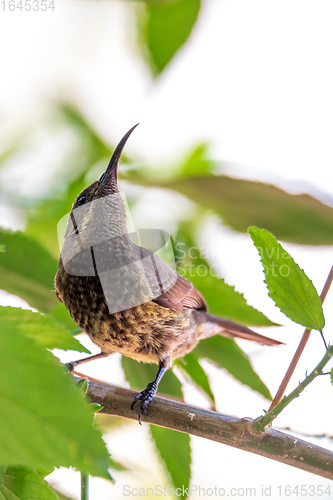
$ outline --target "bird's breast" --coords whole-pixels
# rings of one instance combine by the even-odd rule
[[[160,306],[154,302],[150,301],[140,305],[114,313],[110,313],[99,278],[95,277],[79,277],[68,275],[61,267],[56,276],[55,284],[57,294],[66,307],[79,328],[84,332],[106,353],[117,352],[141,361],[157,363],[166,356],[173,358],[186,354],[193,346],[196,336],[196,328],[190,310],[174,311]]]

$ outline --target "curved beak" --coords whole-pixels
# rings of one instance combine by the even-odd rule
[[[108,184],[112,180],[117,179],[117,171],[118,165],[122,152],[127,141],[129,137],[134,130],[139,124],[139,122],[134,126],[125,134],[116,147],[106,170],[102,175],[99,180],[99,184],[103,185]]]

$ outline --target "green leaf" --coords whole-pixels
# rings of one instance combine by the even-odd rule
[[[189,37],[196,21],[200,10],[200,0],[166,0],[162,2],[146,2],[146,11],[145,22],[141,23],[141,38],[149,55],[152,71],[156,74],[161,73],[166,66]]]
[[[150,431],[153,439],[164,466],[171,478],[172,484],[175,489],[180,488],[179,493],[189,487],[191,457],[190,440],[190,436],[187,434],[164,428],[153,425],[150,425]],[[176,497],[185,498],[188,496],[180,494]]]
[[[222,219],[225,224],[240,232],[246,232],[249,225],[265,227],[285,241],[301,244],[322,245],[333,245],[333,208],[324,204],[307,194],[292,195],[272,185],[257,182],[235,179],[225,176],[216,176],[212,176],[191,178],[172,182],[167,186],[184,194],[190,198],[206,207],[214,210]]]
[[[219,316],[229,320],[235,321],[248,326],[270,326],[275,325],[266,316],[256,309],[247,304],[246,300],[243,295],[235,290],[232,286],[227,284],[223,279],[209,273],[205,276],[201,276],[202,268],[200,263],[199,266],[195,266],[191,268],[187,267],[183,276],[193,283],[194,287],[198,289],[204,297],[208,306],[210,314]],[[204,267],[208,270],[211,268],[207,262]]]
[[[58,490],[56,488],[52,487],[52,489],[55,493],[58,500],[77,500],[72,497],[68,497]]]
[[[227,338],[220,336],[214,336],[214,337],[200,341],[199,343],[193,352],[193,354],[198,356],[199,359],[207,359],[220,367],[225,369],[238,380],[249,387],[258,392],[266,398],[270,400],[272,399],[268,389],[253,369],[247,356],[237,345],[233,339]]]
[[[179,232],[177,236],[177,243],[173,245],[177,264],[177,270],[181,275],[185,277],[199,290],[206,300],[210,314],[216,315],[224,318],[250,326],[270,326],[275,325],[266,316],[248,304],[242,294],[238,292],[217,275],[216,271],[203,256],[195,240],[195,235],[197,227],[187,221],[179,226]]]
[[[27,234],[31,235],[40,241],[54,256],[59,257],[59,247],[57,231],[57,225],[61,218],[70,212],[74,201],[82,189],[87,186],[86,175],[92,167],[101,160],[105,160],[105,167],[112,151],[109,146],[105,144],[79,110],[70,103],[61,102],[57,104],[56,113],[62,130],[70,127],[71,133],[75,135],[77,147],[67,155],[65,159],[61,159],[61,167],[57,172],[54,182],[55,186],[54,192],[48,193],[46,197],[37,204],[29,208],[28,215]]]
[[[98,413],[102,408],[102,407],[103,406],[98,403],[91,403],[89,406],[90,409],[93,413],[94,414]]]
[[[302,325],[308,329],[313,329],[322,330],[325,324],[324,315],[320,298],[312,282],[300,268],[289,254],[281,245],[270,232],[264,229],[260,229],[252,226],[248,230],[251,237],[259,253],[264,268],[265,280],[270,296],[281,311],[293,321]]]
[[[170,180],[161,179],[153,170],[144,168],[139,171],[134,169],[126,172],[125,178],[130,182],[152,187],[163,187],[177,191],[195,202],[219,215],[224,224],[241,233],[246,233],[249,226],[254,225],[266,228],[284,241],[293,243],[309,245],[333,245],[333,208],[306,194],[293,195],[272,185],[229,177],[224,175],[211,175],[181,178]]]
[[[182,177],[203,176],[209,175],[215,168],[215,162],[208,159],[208,151],[209,149],[207,143],[201,143],[191,150],[189,154],[178,168],[177,174]]]
[[[69,350],[68,349],[77,351],[90,353],[87,349],[80,344],[62,325],[54,321],[51,317],[27,310],[10,307],[0,307],[0,317],[7,325],[16,327],[21,332],[35,340],[40,345],[50,349],[58,348],[60,349]]]
[[[331,379],[331,382],[333,386],[333,369],[332,367],[330,375]]]
[[[52,466],[47,469],[43,468],[44,469],[39,468],[37,472],[38,472],[41,477],[45,478],[53,472],[55,468]]]
[[[83,378],[81,379],[80,379],[75,382],[79,389],[82,395],[85,396],[88,388],[88,383],[87,379]]]
[[[53,490],[37,471],[28,467],[18,466],[12,467],[4,467],[5,472],[1,474],[0,483],[0,498],[6,500],[57,500],[57,496]]]
[[[147,384],[155,379],[158,370],[158,366],[154,364],[141,363],[129,358],[122,356],[122,365],[126,379],[130,384],[131,388],[136,389],[141,391],[146,388]],[[172,370],[168,370],[164,375],[159,385],[158,392],[160,395],[164,395],[182,399],[181,385],[177,377],[173,374]]]
[[[72,335],[75,335],[81,332],[81,331],[76,324],[70,315],[69,312],[63,303],[59,301],[58,300],[56,304],[55,305],[51,310],[49,314],[56,321],[62,324],[67,330],[71,331]]]
[[[82,396],[78,387],[52,354],[40,346],[30,338],[22,334],[17,326],[10,325],[0,318],[0,404],[1,408],[0,419],[0,464],[25,465],[38,469],[46,469],[50,467],[71,466],[89,474],[109,478],[108,470],[110,459],[99,431],[93,427],[93,416],[88,403]]]
[[[166,429],[151,426],[151,433],[163,462],[164,467],[170,474],[173,484],[178,487],[182,487],[183,484],[188,486],[190,474],[190,459],[189,436]],[[139,363],[129,358],[122,356],[122,365],[126,378],[132,388],[143,390],[156,376],[158,369],[156,365]],[[158,394],[163,395],[170,396],[178,399],[182,399],[181,385],[179,381],[172,371],[168,370],[164,375],[159,385]]]
[[[104,157],[108,158],[112,152],[112,148],[110,148],[95,130],[78,107],[77,107],[71,102],[62,100],[57,103],[56,111],[59,115],[62,125],[69,125],[82,139],[82,143],[86,146],[86,150],[82,154],[83,157],[88,151],[90,160],[100,159]],[[80,172],[83,172],[81,168]]]
[[[56,197],[48,194],[48,198],[40,201],[38,205],[33,206],[29,208],[28,212],[26,234],[36,239],[47,248],[50,253],[55,257],[59,256],[60,252],[57,229],[58,222],[71,210],[72,204],[79,193],[87,185],[84,181],[84,176],[82,175],[72,183],[67,192],[60,197],[58,193]]]
[[[38,239],[53,256],[58,257],[60,253],[58,234],[58,224],[60,220],[70,212],[73,203],[78,195],[87,185],[86,178],[86,171],[72,181],[64,181],[65,187],[65,192],[60,196],[59,194],[53,195],[48,194],[47,198],[39,202],[39,204],[28,209],[28,218],[26,232],[28,235]],[[89,169],[93,165],[89,163]],[[88,164],[85,169],[88,170]]]
[[[181,370],[190,381],[194,383],[205,392],[215,407],[214,395],[211,390],[208,378],[205,372],[201,366],[196,356],[189,352],[185,357],[175,360],[174,364],[180,368]]]
[[[56,304],[58,300],[54,291],[54,279],[57,269],[57,261],[38,242],[19,231],[14,232],[0,228],[0,243],[6,247],[6,252],[0,254],[0,288],[18,296],[27,301],[31,306],[41,310],[47,312]]]

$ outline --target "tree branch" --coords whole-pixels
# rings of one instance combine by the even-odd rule
[[[296,388],[292,393],[282,399],[273,409],[269,411],[263,416],[257,418],[253,423],[253,428],[258,431],[263,431],[267,425],[271,424],[271,423],[282,411],[287,405],[300,395],[303,390],[317,377],[323,374],[323,369],[333,356],[333,346],[328,347],[324,356],[315,368]]]
[[[315,474],[333,480],[333,452],[317,446],[284,433],[270,428],[261,433],[257,432],[252,428],[253,420],[249,418],[240,419],[215,412],[201,409],[179,402],[155,396],[155,399],[150,403],[147,416],[142,416],[142,421],[208,439],[231,446],[269,458]],[[137,392],[130,390],[108,385],[95,381],[89,381],[87,394],[91,401],[102,405],[101,413],[137,420],[137,413],[129,408]]]
[[[312,330],[305,329],[301,340],[292,360],[286,373],[273,400],[270,405],[268,412],[271,412],[280,402],[287,387],[292,375],[294,372],[303,351],[309,339]],[[322,304],[324,303],[326,297],[332,283],[333,279],[333,266],[332,266],[320,296]]]

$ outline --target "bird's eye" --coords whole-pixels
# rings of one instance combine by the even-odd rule
[[[83,196],[79,196],[81,197],[79,198],[77,203],[79,206],[84,204],[86,201],[86,197],[85,195],[81,195]]]

